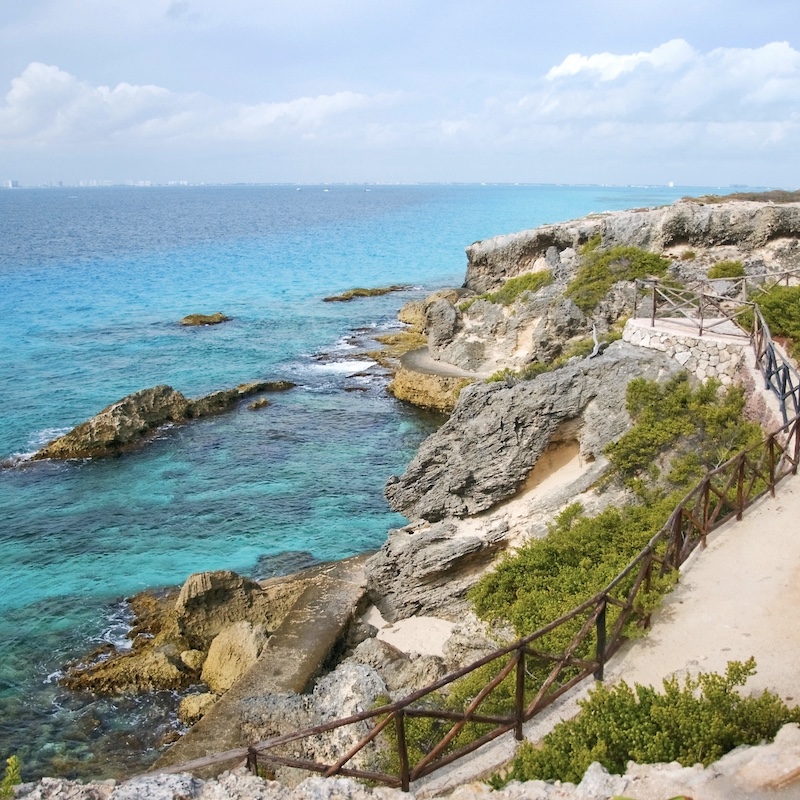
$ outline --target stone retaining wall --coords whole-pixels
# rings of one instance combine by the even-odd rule
[[[650,320],[632,319],[627,322],[623,332],[623,340],[637,346],[658,350],[673,358],[703,382],[709,378],[715,378],[726,386],[732,384],[735,376],[745,363],[745,353],[751,348],[748,339],[733,340],[733,337],[725,337],[706,334],[702,337],[685,332],[679,332],[650,327]]]

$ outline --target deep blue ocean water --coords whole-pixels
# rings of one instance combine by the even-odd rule
[[[179,584],[194,571],[227,568],[258,577],[318,560],[337,559],[381,546],[388,528],[405,521],[387,508],[382,492],[387,477],[403,470],[418,444],[442,419],[409,408],[386,394],[384,379],[354,375],[367,365],[347,360],[370,335],[391,326],[401,303],[439,287],[462,284],[466,263],[464,247],[478,239],[599,211],[657,205],[711,189],[675,187],[466,186],[278,187],[215,187],[0,190],[0,458],[14,465],[0,469],[0,755],[20,754],[26,778],[55,773],[82,778],[131,774],[155,760],[163,735],[175,726],[173,695],[111,700],[67,693],[56,682],[64,663],[105,641],[120,641],[128,622],[123,598],[143,589]],[[95,462],[25,463],[24,456],[122,396],[145,387],[166,382],[190,397],[259,379],[292,379],[299,388],[270,396],[271,406],[258,412],[240,411],[169,429],[136,453]],[[323,297],[352,287],[399,283],[414,287],[400,293],[342,303],[322,303]],[[176,322],[188,313],[222,311],[234,320],[215,327],[181,328]]]

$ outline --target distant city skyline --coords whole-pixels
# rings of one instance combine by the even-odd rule
[[[556,5],[524,0],[441,0],[434,4],[413,0],[294,0],[232,0],[223,6],[208,0],[91,0],[32,0],[0,9],[0,181],[31,185],[99,183],[563,183],[800,187],[800,56],[796,7],[788,0],[637,0],[568,0]]]

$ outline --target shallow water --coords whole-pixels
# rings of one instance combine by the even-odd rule
[[[122,598],[144,588],[178,584],[194,571],[226,568],[262,577],[380,547],[388,528],[405,521],[387,508],[382,492],[387,477],[402,470],[419,443],[442,419],[409,408],[387,396],[382,379],[353,376],[367,364],[350,361],[353,331],[360,340],[391,325],[400,304],[443,285],[460,285],[466,264],[463,248],[474,240],[597,211],[661,204],[689,193],[689,189],[528,186],[304,187],[239,187],[26,190],[0,192],[0,395],[0,456],[17,464],[0,472],[0,756],[19,753],[26,778],[52,773],[84,777],[130,774],[153,761],[163,736],[175,727],[175,697],[170,694],[113,701],[65,693],[55,681],[64,662],[105,640],[124,641],[126,618]],[[140,451],[98,462],[24,463],[24,455],[133,390],[166,382],[190,397],[257,379],[292,379],[299,388],[270,396],[271,405],[255,413],[246,410],[167,429]],[[322,303],[321,298],[353,287],[400,283],[415,287],[403,292],[345,303]],[[187,313],[219,311],[234,318],[229,324],[183,329],[176,322]]]

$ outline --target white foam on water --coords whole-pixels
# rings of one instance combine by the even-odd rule
[[[347,361],[337,361],[325,362],[314,364],[312,368],[319,371],[332,372],[349,376],[355,375],[378,364],[373,360],[349,360]]]

